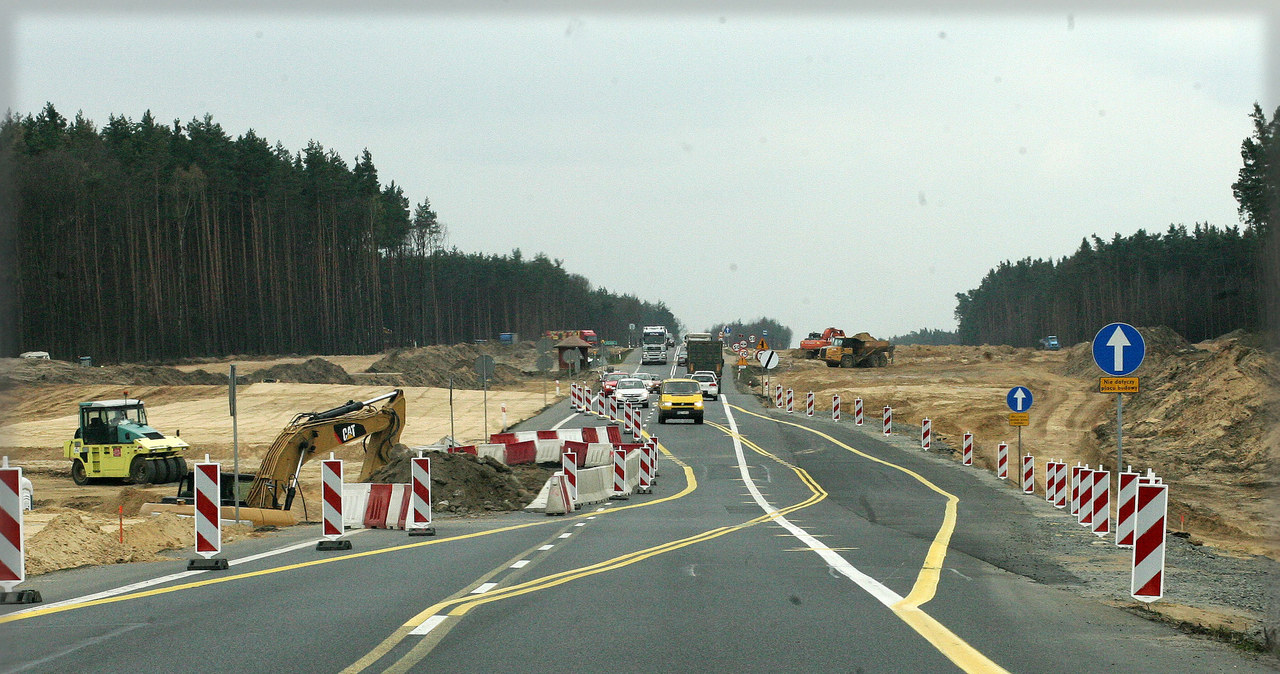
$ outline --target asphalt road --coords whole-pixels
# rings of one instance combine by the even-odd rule
[[[654,493],[588,508],[566,518],[516,512],[487,518],[436,519],[437,537],[410,537],[401,531],[353,531],[351,552],[315,552],[318,528],[227,545],[231,570],[185,574],[183,561],[122,565],[48,574],[21,586],[42,590],[44,605],[0,608],[0,670],[7,671],[491,671],[839,671],[878,672],[1275,671],[1275,664],[1027,578],[1054,575],[1019,530],[1026,513],[1010,490],[994,489],[970,470],[889,444],[850,425],[764,410],[750,397],[730,391],[708,405],[705,424],[646,422],[664,450]],[[600,424],[561,404],[521,426],[529,429]]]

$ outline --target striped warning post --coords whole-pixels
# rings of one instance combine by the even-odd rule
[[[1087,527],[1092,527],[1093,511],[1091,506],[1093,497],[1092,495],[1093,481],[1092,475],[1094,471],[1086,465],[1080,470],[1079,479],[1079,500],[1077,516],[1078,523]]]
[[[997,477],[1003,480],[1008,478],[1008,443],[1000,442],[997,448]]]
[[[892,408],[886,405],[883,409],[883,433],[886,437],[892,434]]]
[[[1070,469],[1070,499],[1068,511],[1070,515],[1077,515],[1080,504],[1080,471],[1084,468],[1078,464]]]
[[[841,408],[841,396],[838,394],[833,394],[832,405],[832,420],[835,422],[839,422],[841,413],[840,406]]]
[[[1045,462],[1045,501],[1052,504],[1054,500],[1055,492],[1054,492],[1056,481],[1056,462],[1049,460]]]
[[[932,438],[931,427],[931,420],[928,418],[923,418],[921,426],[921,446],[922,450],[927,451],[931,449],[931,442]]]
[[[1022,472],[1021,486],[1023,494],[1034,494],[1034,459],[1032,455],[1028,454],[1022,457]]]
[[[854,403],[854,424],[858,426],[863,426],[863,402],[861,398],[855,398]]]
[[[575,508],[578,501],[577,468],[577,452],[569,451],[562,452],[562,471],[565,476],[565,480],[568,493],[571,502]]]
[[[1099,537],[1105,538],[1110,532],[1109,524],[1110,520],[1110,472],[1102,470],[1093,470],[1092,501],[1092,532]]]
[[[1058,462],[1055,477],[1055,499],[1053,503],[1054,507],[1058,509],[1065,509],[1068,505],[1070,494],[1068,487],[1068,465],[1064,462]]]
[[[208,560],[221,551],[220,484],[220,463],[196,463],[195,468],[195,552]]]
[[[806,400],[806,417],[813,417],[814,415],[815,402],[814,393],[811,391],[807,393]]]
[[[322,535],[330,540],[334,540],[342,536],[344,530],[342,518],[343,510],[342,498],[343,494],[343,461],[336,459],[321,460],[322,486]]]
[[[783,407],[784,403],[783,387],[779,384],[775,386],[775,404],[776,408],[780,409]]]
[[[659,476],[658,463],[659,458],[658,441],[658,437],[656,436],[650,435],[648,439],[649,446],[651,450],[652,459],[651,463],[652,467],[652,476],[655,480]]]
[[[580,411],[580,390],[578,384],[572,383],[570,386],[570,401],[571,409],[575,412]]]
[[[785,409],[787,414],[792,414],[794,410],[794,396],[793,389],[787,388],[785,392]]]
[[[408,535],[434,535],[431,487],[431,458],[419,456],[411,459],[411,494],[410,517],[406,527]]]
[[[1162,598],[1164,586],[1163,580],[1167,507],[1167,484],[1144,484],[1140,483],[1137,488],[1135,519],[1135,541],[1133,547],[1131,582],[1131,596],[1140,601],[1151,602]]]
[[[10,468],[6,456],[0,471],[0,586],[6,594],[13,592],[15,587],[25,579],[25,552],[23,536],[23,513],[20,490],[21,478],[21,469],[16,467]]]
[[[629,498],[627,493],[626,466],[626,450],[624,449],[615,447],[612,451],[613,458],[614,474],[613,490],[610,498],[614,500],[625,500]]]
[[[634,423],[633,419],[634,411],[631,402],[625,402],[620,405],[622,416],[622,428],[625,433],[634,437]]]
[[[1116,543],[1117,547],[1132,547],[1134,543],[1134,515],[1136,507],[1138,480],[1139,474],[1130,470],[1119,472],[1118,477]]]
[[[962,465],[968,466],[972,466],[973,462],[973,435],[970,431],[963,434],[962,449]]]
[[[608,398],[609,418],[611,422],[619,422],[620,419],[619,414],[619,408],[618,401],[616,397],[611,396]]]
[[[648,445],[643,445],[640,447],[639,458],[638,493],[644,494],[648,494],[652,492],[651,483],[651,455]]]

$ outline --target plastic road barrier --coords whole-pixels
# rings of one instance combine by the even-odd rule
[[[195,500],[194,509],[195,551],[203,559],[189,559],[187,570],[222,570],[230,567],[226,558],[214,558],[221,550],[221,526],[220,483],[221,479],[220,464],[215,462],[208,462],[206,454],[206,461],[194,465],[194,490]]]
[[[329,540],[335,540],[343,535],[344,529],[342,518],[343,512],[343,461],[335,459],[321,460],[322,486],[322,535]]]
[[[638,493],[646,494],[652,493],[651,480],[651,457],[649,445],[642,445],[639,450],[639,472]]]
[[[1137,491],[1135,521],[1135,542],[1133,548],[1131,580],[1131,596],[1140,601],[1152,602],[1162,598],[1164,589],[1163,576],[1165,556],[1165,540],[1167,509],[1167,484],[1138,484]]]
[[[861,398],[855,398],[854,403],[854,424],[858,426],[863,426],[863,402]]]
[[[785,392],[785,409],[787,414],[792,414],[794,410],[794,394],[793,389],[787,388]]]
[[[429,457],[416,457],[411,459],[411,488],[412,496],[410,512],[410,519],[406,528],[409,535],[433,535],[431,485],[431,466]]]
[[[570,497],[568,483],[565,475],[561,470],[553,474],[548,484],[549,490],[546,503],[545,514],[549,516],[554,515],[564,515],[573,511],[574,507]]]
[[[836,422],[840,422],[840,414],[841,398],[839,394],[834,394],[832,401],[832,420]]]
[[[932,437],[931,428],[931,420],[927,418],[922,419],[921,432],[921,449],[927,451],[931,449],[931,441]]]
[[[1110,532],[1109,522],[1110,508],[1109,488],[1110,484],[1110,472],[1101,470],[1093,470],[1092,531],[1095,535],[1105,538]]]
[[[576,504],[578,500],[577,489],[577,477],[578,461],[577,454],[572,451],[565,451],[562,455],[562,471],[565,476],[565,480],[569,499],[571,504]]]
[[[1078,523],[1087,527],[1092,527],[1092,517],[1093,513],[1092,506],[1093,470],[1086,465],[1080,472],[1079,502],[1077,515]]]
[[[14,588],[25,579],[25,551],[23,537],[23,512],[20,493],[21,475],[21,468],[8,466],[8,457],[4,457],[0,474],[0,586],[6,594],[14,592]]]
[[[810,417],[814,417],[814,408],[815,406],[814,393],[811,391],[807,393],[806,400],[806,416]]]
[[[1000,442],[997,448],[997,477],[1003,480],[1008,478],[1008,443]]]
[[[1032,455],[1028,454],[1023,456],[1022,461],[1022,475],[1021,486],[1023,494],[1034,494],[1034,459]]]
[[[625,500],[629,498],[627,491],[626,454],[626,450],[619,448],[615,448],[612,453],[613,459],[614,474],[613,491],[610,498],[616,500]]]
[[[963,434],[962,451],[962,464],[966,466],[972,466],[973,462],[973,433],[967,432]]]
[[[778,409],[782,408],[784,404],[784,400],[783,387],[779,384],[775,386],[775,405]]]
[[[1055,484],[1055,499],[1053,504],[1055,508],[1064,509],[1068,506],[1069,495],[1068,484],[1068,468],[1065,462],[1058,462],[1057,466]]]
[[[1134,543],[1134,517],[1136,506],[1138,480],[1139,474],[1131,471],[1123,471],[1118,474],[1118,500],[1116,534],[1116,546],[1121,547],[1132,547]]]

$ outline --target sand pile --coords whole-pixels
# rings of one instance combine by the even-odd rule
[[[479,511],[511,511],[523,509],[536,495],[551,474],[551,470],[533,466],[521,466],[511,467],[489,458],[480,459],[470,454],[450,454],[431,452],[431,457],[433,507],[437,510],[462,514]],[[410,481],[410,457],[414,455],[402,444],[393,449],[393,458],[372,476],[370,481],[376,483],[406,483]]]
[[[361,377],[362,382],[401,386],[449,387],[451,377],[455,388],[481,388],[481,381],[474,369],[476,358],[482,354],[492,356],[496,362],[494,376],[489,379],[490,386],[519,382],[536,357],[531,348],[521,346],[497,347],[482,345],[458,344],[389,351],[386,356],[369,367],[367,372],[379,376]]]
[[[170,367],[126,364],[97,367],[85,367],[64,361],[5,358],[0,360],[0,388],[22,384],[104,384],[157,386],[180,385],[226,384],[226,378],[200,370],[186,372]]]
[[[29,576],[89,565],[151,561],[164,558],[157,553],[193,546],[193,521],[167,513],[125,526],[123,544],[117,532],[103,532],[104,523],[74,511],[67,511],[59,514],[26,542],[26,569]],[[244,526],[228,527],[223,530],[223,542],[250,535],[250,530]]]
[[[309,384],[354,384],[353,379],[343,368],[323,358],[316,357],[299,364],[280,364],[257,370],[245,376],[247,383],[266,382],[300,383]]]

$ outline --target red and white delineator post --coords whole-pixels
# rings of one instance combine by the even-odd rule
[[[1050,459],[1045,462],[1045,501],[1052,504],[1054,500],[1054,495],[1056,475],[1056,463]]]
[[[344,462],[335,458],[331,451],[330,458],[321,461],[322,495],[322,534],[325,540],[317,542],[316,551],[350,550],[352,546],[350,540],[339,540],[345,532],[343,520],[343,498]]]
[[[1022,470],[1021,489],[1024,494],[1034,494],[1034,459],[1032,455],[1027,454],[1022,457]]]
[[[883,435],[888,436],[892,434],[892,409],[888,406],[883,407]]]
[[[613,490],[610,499],[613,500],[627,500],[629,497],[626,470],[626,450],[622,448],[615,448],[612,450],[614,474]]]
[[[608,400],[608,417],[611,422],[616,423],[620,421],[619,412],[619,407],[617,398],[609,395]]]
[[[1151,602],[1162,598],[1164,587],[1163,577],[1164,572],[1168,485],[1139,483],[1137,487],[1136,508],[1134,517],[1135,525],[1131,578],[1131,596],[1140,601]]]
[[[931,442],[932,438],[931,427],[931,420],[928,418],[923,418],[921,426],[921,447],[923,451],[927,451],[931,449]]]
[[[832,420],[839,423],[841,414],[841,396],[838,394],[834,394],[832,401]]]
[[[777,384],[775,387],[775,402],[776,408],[781,409],[784,404],[784,399],[783,388],[781,384]]]
[[[794,410],[794,394],[793,389],[787,388],[785,392],[785,409],[787,414],[792,414]]]
[[[43,601],[40,593],[35,590],[15,591],[16,586],[25,580],[25,550],[23,536],[23,510],[21,494],[21,467],[10,467],[6,455],[0,464],[0,604],[16,604],[37,603]]]
[[[622,419],[622,430],[629,435],[635,436],[634,411],[631,402],[626,402],[621,405]]]
[[[406,529],[409,536],[428,536],[436,534],[433,524],[431,485],[431,461],[429,457],[424,457],[420,451],[419,456],[411,459],[411,496],[409,517],[406,522]]]
[[[970,431],[963,434],[962,449],[962,465],[969,466],[973,466],[973,435]]]
[[[997,448],[997,477],[1003,480],[1008,478],[1008,445],[1004,442],[1000,442]]]
[[[1133,547],[1134,543],[1135,522],[1134,517],[1136,506],[1138,480],[1139,474],[1129,469],[1118,473],[1118,480],[1116,538],[1116,546],[1121,547]]]
[[[1070,499],[1068,511],[1072,516],[1077,515],[1080,507],[1080,472],[1084,468],[1079,463],[1070,469]]]
[[[856,426],[863,426],[863,402],[861,398],[855,398],[854,403],[854,422]]]
[[[651,454],[647,444],[639,448],[639,469],[637,493],[646,494],[652,493],[651,460]]]
[[[229,568],[227,560],[223,558],[214,558],[221,550],[221,532],[220,463],[209,462],[206,454],[205,462],[194,464],[194,494],[195,498],[194,511],[195,551],[203,559],[189,559],[187,570],[221,570]]]
[[[580,410],[580,389],[578,383],[571,383],[570,388],[570,404],[572,411],[577,412]]]
[[[1065,509],[1069,506],[1070,492],[1068,486],[1068,467],[1066,463],[1059,461],[1057,465],[1055,476],[1055,492],[1053,506],[1058,509]]]
[[[1093,510],[1092,506],[1093,494],[1093,471],[1087,465],[1080,470],[1079,507],[1077,514],[1078,523],[1087,527],[1091,527],[1093,522]]]
[[[575,452],[569,451],[562,452],[562,472],[564,473],[566,486],[570,502],[575,510],[578,508],[577,461],[577,456]]]
[[[1093,477],[1092,525],[1091,530],[1095,535],[1104,538],[1110,533],[1110,471],[1094,470]]]
[[[807,393],[806,400],[806,417],[813,417],[814,415],[815,402],[814,393],[811,391]]]
[[[652,469],[652,481],[656,483],[656,478],[659,476],[658,465],[659,452],[658,447],[658,437],[651,435],[648,438],[648,445],[650,449],[652,457],[651,463]]]

